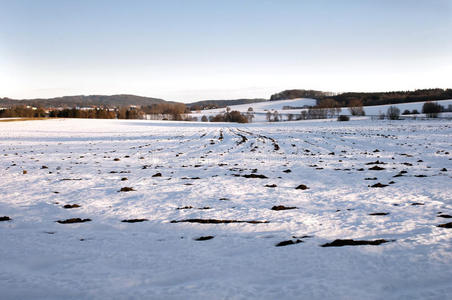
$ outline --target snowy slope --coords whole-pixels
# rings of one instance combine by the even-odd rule
[[[401,113],[405,110],[407,110],[411,111],[415,109],[420,113],[422,112],[422,107],[425,102],[415,102],[411,103],[395,104],[390,105],[370,106],[363,107],[366,113],[366,115],[378,115],[381,113],[386,113],[388,108],[391,106],[395,106],[395,107],[399,108]],[[447,105],[452,105],[452,99],[448,100],[446,100],[436,101],[436,102],[445,107],[449,106]],[[342,112],[350,114],[349,113],[348,109],[344,108]]]
[[[452,293],[452,229],[436,226],[452,221],[439,215],[452,215],[451,182],[452,159],[451,152],[452,121],[410,121],[290,122],[266,124],[234,124],[104,120],[60,119],[0,123],[0,216],[9,216],[12,221],[0,221],[0,299],[332,299],[448,299]],[[320,247],[336,239],[376,240],[384,239],[389,242],[379,245]],[[216,224],[173,222],[188,219],[207,219],[269,222]],[[86,223],[60,224],[54,221],[71,218],[92,219]],[[149,220],[139,223],[125,223],[121,220],[143,218]],[[279,247],[274,245],[288,240],[300,243]],[[277,211],[270,208],[279,205],[297,208]],[[245,178],[249,174],[262,175],[268,178]],[[65,204],[79,204],[78,208],[64,209]],[[369,187],[377,183],[388,185],[382,188]],[[214,238],[200,241],[195,240],[206,235]],[[125,187],[132,187],[134,191],[118,192]],[[301,184],[308,186],[307,190],[295,189]],[[377,165],[383,170],[369,170]],[[394,178],[401,171],[408,172]]]
[[[236,105],[230,106],[231,110],[235,110],[243,112],[247,112],[249,107],[253,108],[253,111],[258,112],[264,112],[268,110],[281,110],[285,106],[299,107],[308,106],[312,106],[316,104],[316,100],[307,98],[300,98],[296,99],[284,100],[272,101],[268,101],[255,103]],[[220,108],[218,109],[206,110],[201,112],[211,112],[215,113],[224,112],[226,108]]]
[[[281,100],[275,101],[270,101],[241,105],[230,106],[231,110],[236,110],[245,113],[247,112],[249,107],[252,107],[255,117],[253,122],[266,122],[266,116],[267,111],[278,111],[286,120],[288,114],[299,115],[301,111],[307,109],[287,109],[283,110],[283,106],[302,107],[305,105],[312,106],[316,104],[316,99],[304,99]],[[425,102],[415,102],[411,103],[395,104],[390,105],[368,106],[363,107],[367,116],[376,116],[382,113],[385,114],[390,106],[395,106],[399,108],[401,113],[407,109],[411,111],[417,109],[420,114],[422,111],[422,107]],[[203,115],[209,116],[213,116],[226,111],[225,107],[218,109],[206,110],[199,112],[194,112],[192,115],[200,119]],[[436,101],[440,104],[445,107],[452,104],[452,99],[448,100]],[[348,108],[344,107],[340,113],[346,115],[351,115]]]
[[[246,113],[250,107],[252,108],[255,116],[255,121],[260,122],[265,121],[265,114],[269,111],[274,111],[276,110],[282,113],[286,111],[283,108],[284,106],[297,107],[311,106],[316,105],[316,100],[307,98],[300,98],[296,99],[284,100],[273,101],[269,101],[247,104],[230,106],[231,110],[234,110]],[[199,119],[204,115],[208,117],[213,116],[226,111],[226,107],[217,109],[204,110],[200,112],[193,112],[192,116],[198,117]],[[296,113],[298,113],[303,109],[295,109]]]

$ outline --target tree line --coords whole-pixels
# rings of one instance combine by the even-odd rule
[[[434,89],[420,89],[412,91],[373,92],[349,92],[338,94],[312,90],[288,90],[275,94],[270,97],[270,100],[278,100],[300,98],[312,98],[320,101],[329,98],[335,100],[341,107],[349,107],[352,102],[357,101],[361,102],[363,106],[381,105],[407,103],[412,102],[420,102],[438,100],[452,99],[452,89],[444,89],[436,88]]]
[[[183,114],[188,111],[184,103],[159,103],[138,108],[136,107],[121,107],[112,109],[104,107],[98,107],[86,109],[82,109],[74,107],[72,108],[45,109],[41,107],[32,108],[24,105],[20,105],[0,110],[0,118],[16,117],[35,118],[43,117],[58,118],[85,118],[108,119],[142,119],[145,114],[164,114],[171,115],[173,120],[183,120]]]
[[[439,100],[452,99],[452,89],[421,89],[413,91],[378,92],[374,93],[344,93],[330,97],[338,102],[342,106],[348,106],[355,101],[360,101],[363,106],[385,105],[390,104],[395,104],[415,102],[421,102],[435,100]]]

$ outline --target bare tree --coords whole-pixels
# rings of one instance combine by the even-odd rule
[[[339,103],[333,99],[322,99],[317,106],[318,109],[322,109],[325,111],[324,115],[328,118],[334,117],[334,116],[338,115],[341,111],[341,109]]]
[[[426,114],[427,117],[432,118],[437,118],[439,113],[442,111],[443,107],[439,104],[436,102],[425,102],[422,109],[422,112]]]
[[[358,99],[354,99],[349,102],[349,110],[352,115],[357,116],[364,116],[365,114],[365,110],[364,112],[362,101]]]
[[[398,120],[400,116],[400,109],[395,106],[390,106],[387,111],[387,118],[391,120]]]
[[[272,113],[269,111],[267,111],[266,114],[266,118],[267,122],[270,122],[271,121]]]
[[[247,118],[249,123],[251,123],[254,118],[254,112],[252,107],[249,107],[246,114],[245,114]]]

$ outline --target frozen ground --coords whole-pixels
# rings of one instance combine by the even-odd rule
[[[0,222],[0,299],[450,299],[452,295],[452,229],[436,226],[451,222],[452,208],[452,121],[407,121],[295,122],[264,124],[226,124],[72,119],[0,123],[0,217],[7,216],[13,220]],[[378,245],[320,247],[337,239],[374,240],[384,239],[389,242]],[[214,224],[171,222],[188,219],[207,219],[269,222]],[[72,218],[92,219],[86,223],[60,224],[55,221]],[[149,219],[140,223],[125,223],[120,221],[138,218]],[[279,247],[274,245],[288,240],[300,243]],[[270,208],[279,205],[297,208],[277,211]],[[263,175],[268,178],[245,178],[250,174]],[[65,204],[79,204],[78,208],[64,209]],[[123,187],[131,187],[135,191],[119,192]],[[207,235],[214,238],[201,241],[194,240]],[[388,185],[381,188],[369,187],[377,183]],[[301,184],[308,186],[307,190],[295,189]],[[368,170],[377,166],[383,170]],[[160,172],[162,177],[151,177]]]

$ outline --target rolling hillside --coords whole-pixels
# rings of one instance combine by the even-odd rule
[[[279,100],[269,101],[257,103],[229,106],[231,110],[235,110],[246,113],[250,107],[252,108],[255,116],[253,122],[262,122],[266,120],[266,115],[267,111],[273,112],[277,111],[285,120],[289,114],[297,115],[302,111],[308,108],[301,108],[304,106],[312,106],[316,105],[316,99],[302,98],[301,99]],[[407,109],[411,111],[415,109],[421,113],[424,102],[418,102],[395,104],[390,105],[364,106],[364,110],[367,116],[375,116],[386,112],[390,106],[395,106],[399,108],[401,113]],[[218,108],[220,109],[204,110],[199,113],[193,113],[193,115],[199,118],[206,114],[207,117],[222,113],[226,112],[226,108]],[[452,99],[447,100],[442,100],[436,102],[445,107],[452,104]],[[343,107],[341,113],[345,115],[351,115],[347,107]],[[293,107],[293,109],[282,109],[285,107]]]
[[[132,105],[143,106],[166,102],[165,100],[157,98],[146,97],[124,94],[117,95],[92,95],[86,96],[82,95],[72,96],[68,96],[45,99],[36,99],[18,100],[7,98],[0,99],[0,107],[9,107],[17,105],[26,105],[44,107],[63,107],[86,106],[127,106]]]

